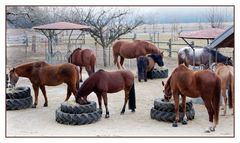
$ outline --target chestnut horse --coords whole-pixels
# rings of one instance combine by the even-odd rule
[[[79,88],[79,72],[76,66],[68,63],[55,65],[51,65],[43,61],[38,61],[40,62],[34,62],[20,65],[10,70],[10,83],[15,86],[17,82],[19,77],[24,77],[29,78],[32,84],[33,90],[34,88],[35,97],[35,101],[32,107],[35,109],[38,103],[38,94],[39,88],[40,88],[43,94],[45,100],[44,107],[48,106],[48,100],[46,94],[45,85],[50,86],[55,86],[59,85],[63,83],[66,83],[68,87],[67,90],[67,96],[65,100],[66,101],[68,100],[72,93],[73,93],[75,97],[77,93],[77,89]]]
[[[122,70],[113,72],[109,72],[102,70],[100,70],[93,74],[86,80],[84,82],[80,88],[77,93],[76,100],[77,103],[82,104],[88,104],[87,97],[91,92],[95,92],[97,96],[98,100],[100,113],[102,114],[102,99],[103,97],[105,107],[106,109],[106,113],[105,118],[109,118],[109,115],[107,93],[113,93],[121,91],[119,90],[124,90],[125,92],[125,98],[123,107],[120,114],[124,114],[126,105],[129,99],[129,109],[131,109],[133,113],[134,112],[136,107],[135,98],[134,80],[134,76],[132,72],[127,70]]]
[[[96,59],[96,55],[95,52],[89,49],[83,49],[83,50],[80,48],[76,48],[78,49],[75,49],[69,57],[68,60],[68,62],[80,67],[80,74],[81,78],[79,79],[82,79],[82,67],[86,67],[85,68],[87,72],[89,76],[90,75],[95,72]]]
[[[162,83],[164,87],[164,96],[165,100],[169,101],[169,99],[173,96],[175,104],[175,110],[176,116],[175,120],[173,124],[173,128],[178,126],[177,124],[179,120],[179,96],[181,93],[182,101],[182,105],[183,109],[184,117],[182,121],[182,124],[187,124],[186,109],[186,96],[189,97],[194,98],[201,97],[203,100],[207,109],[211,126],[207,128],[205,132],[208,132],[215,131],[216,125],[218,124],[219,114],[219,105],[221,93],[221,81],[219,77],[213,72],[209,70],[193,71],[189,69],[185,66],[181,64],[173,71],[167,82],[165,86],[163,81]],[[214,120],[214,124],[212,125],[213,120]]]
[[[147,41],[141,40],[125,41],[127,40],[117,40],[113,45],[113,50],[114,64],[117,64],[118,69],[122,68],[123,70],[124,68],[123,66],[124,58],[133,59],[131,58],[136,58],[140,56],[144,56],[148,54],[157,54],[161,56],[163,59],[163,52],[162,52],[153,44]],[[118,58],[120,55],[120,62],[119,64]]]
[[[233,115],[234,113],[234,109],[233,105],[234,101],[234,80],[233,67],[228,65],[225,65],[221,63],[218,63],[216,66],[216,68],[215,73],[220,77],[221,81],[221,95],[223,96],[224,100],[224,111],[223,115],[226,115],[227,102],[226,89],[228,89],[228,98],[229,108],[233,108]]]
[[[145,83],[147,80],[147,72],[149,72],[153,70],[156,62],[158,65],[159,66],[164,66],[164,64],[163,60],[161,56],[156,54],[151,54],[147,56],[139,56],[137,59],[138,76],[139,83],[140,81],[141,83],[141,79],[144,79]]]

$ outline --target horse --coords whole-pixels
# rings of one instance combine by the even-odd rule
[[[96,55],[95,52],[89,49],[83,49],[83,50],[80,48],[78,48],[74,50],[71,54],[68,59],[68,62],[80,67],[80,75],[82,80],[82,67],[86,67],[85,68],[87,72],[89,76],[90,75],[95,72],[96,59]]]
[[[219,114],[219,108],[221,92],[221,81],[219,77],[213,72],[209,70],[193,71],[187,68],[185,65],[181,64],[174,70],[168,80],[167,81],[165,86],[163,81],[162,84],[164,87],[163,94],[164,92],[164,101],[169,101],[173,95],[175,106],[175,111],[176,115],[175,120],[173,123],[173,127],[177,127],[178,126],[179,116],[179,96],[181,93],[182,101],[182,105],[183,109],[184,117],[182,121],[181,120],[182,124],[187,124],[186,109],[186,97],[196,98],[200,96],[203,100],[209,116],[209,120],[211,124],[204,132],[208,132],[215,131],[216,125],[218,124]],[[213,120],[214,118],[214,122],[213,124]]]
[[[75,97],[77,93],[77,89],[79,88],[79,72],[76,66],[72,64],[68,63],[55,65],[51,65],[43,61],[39,61],[37,62],[33,62],[20,65],[10,70],[10,83],[15,86],[19,78],[20,77],[24,77],[28,78],[31,82],[34,90],[35,98],[34,104],[31,106],[35,109],[38,103],[38,94],[39,88],[40,88],[43,94],[45,100],[44,107],[48,107],[48,101],[46,93],[45,86],[56,86],[66,82],[67,86],[67,95],[65,101],[67,101],[70,97],[72,92],[73,93]]]
[[[161,56],[156,54],[151,54],[147,56],[139,56],[137,59],[138,76],[138,81],[141,82],[141,79],[144,79],[145,83],[147,80],[147,73],[152,71],[154,68],[156,62],[158,65],[159,66],[164,66],[164,64],[163,60]]]
[[[210,58],[210,63],[217,62],[223,63],[227,65],[233,65],[233,63],[230,57],[225,56],[218,52],[214,50],[206,48],[207,47],[202,48],[198,47],[193,48],[195,49],[195,57],[193,55],[193,49],[190,47],[182,47],[178,52],[178,65],[182,64],[183,62],[187,67],[190,65],[194,66],[193,65],[193,60],[195,59],[195,65],[198,66],[204,65],[205,66],[204,69],[210,68],[209,67],[209,56]],[[216,59],[217,61],[214,60]]]
[[[114,65],[116,65],[116,63],[119,70],[120,68],[124,69],[123,65],[124,61],[124,58],[133,59],[131,58],[136,58],[140,56],[144,56],[148,54],[157,54],[161,56],[163,59],[163,52],[162,52],[153,44],[147,41],[141,40],[125,41],[127,40],[119,40],[115,42],[114,43],[112,48],[113,48]],[[120,57],[120,62],[118,61],[118,57]]]
[[[125,98],[123,107],[120,114],[124,114],[126,105],[129,99],[129,109],[131,109],[133,113],[134,112],[136,107],[135,95],[134,80],[134,76],[132,72],[127,70],[123,70],[111,72],[108,72],[101,69],[102,70],[99,70],[93,74],[86,80],[84,82],[77,92],[76,101],[77,103],[82,104],[88,104],[87,97],[91,92],[95,92],[97,96],[98,100],[100,113],[102,114],[102,99],[104,100],[105,110],[106,108],[106,113],[105,118],[109,118],[109,115],[107,93],[113,93],[121,91],[119,90],[124,90],[125,92]]]
[[[218,63],[216,66],[215,73],[220,77],[221,81],[221,95],[223,96],[224,100],[224,105],[223,109],[224,109],[223,115],[225,116],[226,115],[227,101],[226,90],[228,87],[228,98],[229,108],[233,108],[233,115],[234,113],[234,109],[233,105],[234,101],[234,80],[233,67],[228,65],[225,65],[221,63]]]

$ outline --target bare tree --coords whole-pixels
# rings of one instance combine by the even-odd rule
[[[224,24],[223,24],[226,20],[228,14],[226,9],[226,12],[224,9],[218,8],[212,8],[208,10],[206,15],[208,23],[209,22],[211,26],[211,28],[223,28],[224,26]]]
[[[103,48],[103,54],[104,66],[107,66],[107,56],[106,49],[109,48],[113,41],[117,40],[119,37],[130,32],[138,26],[142,24],[143,23],[142,19],[136,16],[132,15],[132,11],[125,9],[117,9],[109,8],[107,9],[99,9],[97,10],[91,9],[86,12],[85,17],[86,17],[84,22],[87,26],[88,25],[93,27],[89,30],[91,36],[95,41],[97,43]]]

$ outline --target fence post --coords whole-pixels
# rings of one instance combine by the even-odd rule
[[[172,51],[172,40],[170,38],[168,43],[169,49],[169,55],[167,56],[172,57],[171,53]]]
[[[36,53],[36,35],[33,35],[32,38],[32,52]]]

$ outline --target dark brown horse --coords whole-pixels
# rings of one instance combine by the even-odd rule
[[[68,85],[67,92],[67,96],[65,100],[66,101],[68,100],[72,92],[76,97],[77,91],[79,87],[79,72],[76,66],[68,63],[64,64],[55,65],[51,65],[43,61],[38,61],[40,62],[34,62],[20,65],[14,68],[10,71],[10,83],[14,85],[14,87],[17,82],[19,77],[24,77],[29,78],[32,84],[33,90],[34,88],[35,97],[35,101],[32,107],[35,109],[38,103],[38,94],[39,88],[40,88],[43,94],[45,100],[44,107],[48,106],[48,100],[46,94],[45,85],[50,86],[56,86],[65,83]]]
[[[120,41],[116,41],[113,45],[113,50],[114,64],[117,64],[118,69],[122,68],[124,69],[123,65],[124,61],[124,58],[133,59],[131,58],[136,58],[140,56],[144,56],[148,54],[157,54],[161,56],[163,59],[163,52],[162,52],[153,44],[147,41],[139,40],[128,41],[122,40],[118,40]],[[118,58],[120,55],[120,62],[119,64]]]
[[[234,101],[234,80],[233,67],[228,65],[225,65],[221,63],[218,63],[216,66],[216,68],[215,73],[220,77],[221,81],[221,95],[223,96],[224,100],[224,111],[223,115],[226,115],[227,104],[227,100],[226,91],[228,88],[228,98],[229,108],[233,108],[233,113],[234,113],[234,107],[233,107]]]
[[[106,109],[106,113],[105,118],[108,118],[109,116],[108,104],[107,99],[107,93],[113,93],[121,91],[119,90],[124,90],[125,92],[125,96],[124,105],[122,109],[121,114],[124,114],[126,105],[129,99],[129,108],[134,112],[136,107],[135,100],[134,78],[134,76],[132,72],[127,70],[124,70],[112,72],[107,72],[103,70],[100,70],[90,76],[82,85],[78,91],[76,98],[76,102],[80,104],[88,104],[87,97],[91,92],[95,92],[98,98],[99,108],[99,109],[102,114],[102,99],[103,97],[105,107]]]
[[[80,67],[80,72],[81,78],[82,80],[82,67],[86,67],[85,68],[87,72],[89,76],[90,75],[95,72],[96,59],[96,55],[95,52],[89,49],[83,49],[83,50],[80,48],[76,48],[78,49],[75,49],[69,57],[68,60],[69,63],[75,64],[75,65]]]
[[[154,68],[156,62],[158,65],[159,66],[164,66],[164,63],[161,56],[156,54],[150,54],[147,56],[139,56],[137,59],[138,76],[138,79],[140,83],[142,78],[143,80],[144,78],[145,83],[147,80],[147,73],[152,71]]]
[[[189,69],[185,66],[181,64],[173,71],[164,88],[164,97],[167,101],[173,96],[175,104],[175,108],[176,118],[174,124],[173,122],[173,127],[178,127],[177,123],[179,120],[179,95],[181,95],[182,99],[182,105],[184,114],[184,118],[182,121],[183,124],[187,124],[186,109],[186,96],[192,98],[201,97],[203,100],[207,109],[209,116],[209,121],[212,123],[214,119],[214,124],[207,128],[206,132],[215,131],[216,125],[218,124],[219,112],[219,106],[221,90],[221,81],[219,77],[213,72],[209,70],[193,71]],[[164,87],[164,82],[162,82],[162,83]]]

